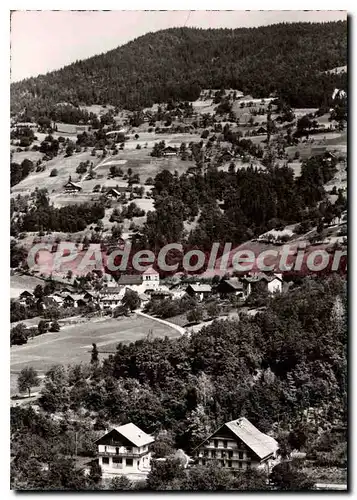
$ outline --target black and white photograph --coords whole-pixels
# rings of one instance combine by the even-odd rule
[[[9,206],[10,282],[10,338],[9,359],[10,426],[9,487],[15,491],[50,492],[271,492],[349,492],[349,360],[347,268],[348,224],[348,60],[351,18],[344,10],[9,10],[11,63],[9,116],[10,186]]]

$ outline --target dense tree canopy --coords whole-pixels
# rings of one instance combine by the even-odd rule
[[[235,88],[257,97],[263,97],[275,92],[286,99],[289,104],[296,107],[319,106],[328,100],[335,88],[347,88],[347,77],[324,72],[335,67],[347,64],[347,21],[317,24],[308,23],[280,24],[255,28],[222,29],[173,28],[153,33],[149,33],[107,53],[74,63],[60,70],[16,83],[11,86],[13,111],[17,112],[25,108],[30,116],[37,117],[45,115],[57,118],[53,105],[60,101],[77,105],[83,104],[106,103],[121,107],[132,109],[150,105],[156,102],[166,102],[171,99],[196,100],[202,88]]]

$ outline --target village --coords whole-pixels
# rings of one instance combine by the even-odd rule
[[[254,28],[191,28],[186,24],[195,11],[189,11],[184,26],[145,33],[112,50],[12,84],[10,131],[10,344],[11,486],[14,490],[53,491],[339,491],[348,489],[347,292],[348,204],[347,21],[266,23]]]

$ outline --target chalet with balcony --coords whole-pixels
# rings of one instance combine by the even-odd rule
[[[154,442],[154,438],[140,429],[133,422],[128,424],[113,428],[96,441],[99,463],[102,469],[103,475],[112,475],[140,473],[146,473],[150,472],[151,453],[148,446]]]
[[[200,465],[206,465],[213,461],[219,466],[235,471],[243,471],[252,468],[257,468],[269,470],[276,461],[279,446],[275,439],[261,432],[245,418],[243,417],[224,424],[195,449],[195,454]]]

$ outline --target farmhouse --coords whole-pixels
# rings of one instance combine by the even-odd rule
[[[152,267],[148,267],[142,274],[130,275],[121,275],[118,281],[118,285],[130,286],[139,293],[143,293],[149,290],[157,290],[160,285],[160,278],[159,273]]]
[[[121,186],[116,186],[116,188],[111,188],[107,191],[105,196],[109,199],[114,199],[116,200],[122,198],[126,198],[126,195],[129,191],[127,187]]]
[[[269,275],[262,272],[248,275],[241,278],[243,282],[245,282],[247,287],[246,290],[246,295],[249,295],[253,289],[258,283],[262,283],[266,288],[269,293],[273,293],[277,292],[281,293],[282,289],[282,274],[280,273]]]
[[[216,292],[219,294],[221,299],[224,299],[231,295],[244,298],[246,294],[247,287],[244,284],[239,278],[234,277],[229,279],[222,279],[216,288]]]
[[[19,303],[22,305],[27,305],[34,300],[34,294],[26,290],[22,292],[19,297]]]
[[[78,192],[82,190],[81,186],[78,184],[73,182],[70,177],[66,184],[65,183],[64,188],[67,193],[71,193]]]
[[[63,298],[62,298],[57,295],[53,294],[54,295],[49,295],[42,298],[42,308],[45,309],[52,307],[60,307],[62,306],[64,301]]]
[[[121,305],[122,300],[125,294],[126,287],[116,287],[118,288],[103,291],[100,295],[100,308],[104,310],[112,309],[112,310]]]
[[[211,285],[207,284],[201,284],[197,283],[195,284],[190,284],[186,289],[186,293],[192,297],[193,297],[200,301],[208,297],[212,294],[212,289]]]
[[[72,293],[74,294],[67,294],[64,299],[63,302],[63,306],[66,307],[82,307],[86,305],[88,301],[83,298],[82,294]]]
[[[176,156],[178,151],[176,147],[168,146],[163,149],[163,154],[165,157]]]
[[[148,446],[154,442],[154,438],[143,431],[133,423],[129,423],[118,427],[114,428],[105,434],[95,442],[97,448],[99,463],[104,475],[115,475],[133,473],[148,473],[150,469],[151,453]]]
[[[276,457],[279,446],[276,440],[269,436],[261,432],[247,419],[243,417],[224,424],[197,447],[195,451],[197,456],[199,465],[205,465],[213,461],[219,466],[236,471],[243,471],[252,468],[262,468],[269,469]]]

